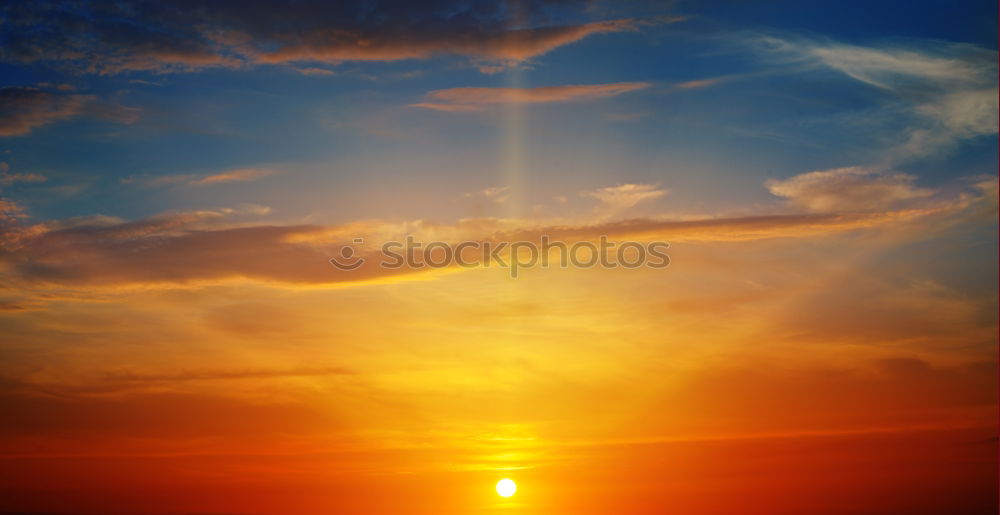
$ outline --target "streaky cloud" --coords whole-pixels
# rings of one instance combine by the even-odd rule
[[[410,106],[450,112],[472,112],[479,111],[489,106],[501,104],[534,104],[590,101],[617,96],[622,94],[647,88],[652,84],[648,82],[619,82],[604,84],[549,86],[528,88],[490,87],[468,87],[452,88],[432,91],[426,94],[427,102],[411,104]]]
[[[379,266],[385,257],[381,248],[360,247],[356,255],[366,261],[352,272],[330,266],[329,259],[359,236],[368,242],[390,241],[400,234],[412,234],[428,241],[538,241],[542,235],[567,241],[593,240],[602,235],[643,240],[722,242],[785,238],[808,238],[878,228],[906,227],[919,220],[922,233],[931,233],[934,227],[965,223],[992,223],[996,212],[996,196],[988,181],[975,185],[978,193],[962,192],[958,197],[894,210],[892,199],[925,197],[924,192],[911,188],[905,176],[883,182],[877,178],[864,187],[850,170],[809,175],[777,185],[778,190],[813,207],[842,208],[842,212],[798,213],[684,220],[648,218],[595,223],[555,224],[529,220],[511,221],[500,219],[467,220],[455,226],[413,223],[400,225],[382,221],[359,222],[341,225],[226,225],[231,211],[204,211],[172,214],[134,221],[99,220],[65,224],[56,223],[27,225],[10,220],[0,238],[0,259],[10,283],[26,288],[166,288],[198,286],[233,281],[253,281],[293,287],[326,287],[423,277],[432,272],[425,269],[385,269]],[[662,190],[624,187],[639,196],[610,192],[613,202],[636,203]],[[837,195],[853,196],[867,200],[861,207],[840,201]]]

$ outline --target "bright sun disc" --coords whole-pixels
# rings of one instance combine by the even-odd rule
[[[514,495],[517,489],[517,487],[514,481],[506,478],[499,481],[496,485],[496,490],[498,494],[502,497],[510,497]]]

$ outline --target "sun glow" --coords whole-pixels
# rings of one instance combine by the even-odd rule
[[[497,494],[503,497],[507,498],[513,496],[516,492],[517,488],[516,484],[513,480],[505,478],[500,480],[496,485],[496,490]]]

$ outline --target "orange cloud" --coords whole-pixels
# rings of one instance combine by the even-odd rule
[[[12,86],[0,88],[0,137],[24,135],[37,128],[57,122],[82,116],[87,116],[122,123],[132,123],[137,119],[136,109],[99,101],[93,95],[67,94],[64,90],[48,91],[31,87],[18,87]]]
[[[0,88],[0,136],[10,136],[28,134],[32,129],[58,121],[74,117],[84,109],[84,99],[78,95],[61,95],[43,91],[34,88],[14,87]]]
[[[639,26],[679,22],[681,17],[626,18],[553,26],[549,15],[538,8],[524,9],[514,25],[510,10],[499,4],[478,3],[441,9],[421,4],[404,5],[330,4],[323,2],[301,2],[292,12],[282,6],[256,2],[251,8],[235,2],[215,2],[178,16],[169,9],[147,9],[131,0],[109,11],[62,8],[54,4],[39,3],[31,17],[14,8],[3,14],[14,44],[1,56],[6,60],[20,62],[50,61],[75,67],[84,72],[108,74],[134,70],[174,72],[221,66],[234,67],[265,63],[388,61],[429,58],[440,55],[456,55],[472,58],[484,73],[493,73],[515,62],[525,61],[596,34],[638,30]],[[79,38],[53,39],[46,34],[77,33]]]
[[[905,173],[880,173],[874,170],[861,167],[849,167],[830,170],[816,171],[800,174],[784,180],[769,180],[766,184],[769,191],[774,195],[785,198],[795,205],[814,211],[824,212],[847,211],[882,210],[904,201],[928,197],[933,194],[933,190],[914,187],[915,177]]]
[[[420,103],[410,104],[411,107],[417,107],[434,110],[448,112],[473,112],[482,111],[483,107],[474,105],[450,104],[442,103],[422,102]]]
[[[724,79],[720,78],[712,78],[708,79],[705,79],[688,81],[676,84],[675,88],[684,89],[695,89],[699,88],[708,87],[719,83]]]
[[[621,82],[605,84],[556,86],[528,88],[493,88],[471,87],[455,88],[433,91],[427,94],[428,99],[464,108],[503,103],[543,103],[585,101],[616,96],[649,87],[652,83],[644,82]],[[425,105],[416,104],[417,106],[426,107]]]
[[[5,221],[9,222],[17,220],[17,219],[26,217],[23,206],[12,200],[4,198],[0,198],[0,221]]]
[[[275,170],[268,169],[249,168],[243,169],[232,170],[216,174],[210,175],[191,181],[190,184],[195,185],[206,185],[229,182],[239,182],[250,181],[276,174]]]
[[[237,182],[247,182],[278,174],[279,170],[267,168],[244,168],[229,170],[212,174],[200,176],[188,173],[182,174],[151,176],[147,175],[131,176],[120,179],[120,184],[145,186],[149,187],[177,185],[204,186],[222,183]]]
[[[47,180],[45,176],[34,173],[17,173],[11,174],[3,172],[5,173],[0,173],[0,185],[7,186],[17,183],[37,183],[44,182]]]
[[[335,72],[331,70],[326,69],[317,67],[306,67],[304,68],[296,68],[296,71],[303,75],[312,76],[331,76],[335,74]]]

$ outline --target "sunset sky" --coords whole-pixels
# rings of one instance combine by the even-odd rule
[[[0,3],[0,513],[100,514],[404,514],[465,515],[997,513],[998,195],[997,2],[988,1],[385,2],[83,1]],[[538,240],[542,234],[567,241],[669,241],[669,268],[529,268],[514,278],[501,265],[389,270],[374,265],[381,242],[412,237],[425,242]],[[357,239],[365,267],[338,271],[328,260]],[[502,477],[517,481],[516,495],[501,498],[493,488]]]

